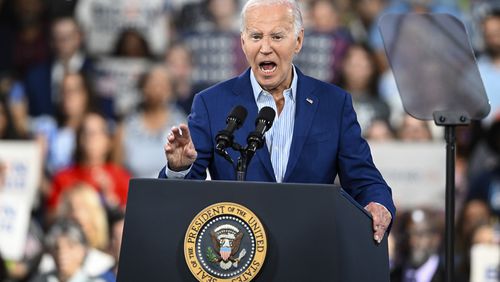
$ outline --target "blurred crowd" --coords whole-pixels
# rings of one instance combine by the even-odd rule
[[[187,120],[194,94],[201,90],[244,71],[248,67],[240,47],[240,9],[245,0],[0,0],[0,140],[34,140],[42,147],[43,173],[33,211],[23,258],[18,261],[0,259],[0,281],[115,281],[129,177],[156,177],[165,162],[163,147],[171,127]],[[496,0],[300,0],[306,25],[303,49],[293,62],[306,74],[339,85],[351,93],[363,134],[371,142],[428,142],[443,139],[443,129],[405,114],[394,78],[385,55],[377,24],[381,16],[390,12],[435,12],[451,14],[464,21],[475,51],[480,72],[491,106],[491,112],[485,120],[457,129],[457,158],[456,281],[469,281],[474,246],[500,243],[500,2]],[[444,270],[443,259],[444,211],[422,207],[413,209],[400,209],[390,237],[391,281],[443,281]],[[490,279],[500,279],[497,271]]]

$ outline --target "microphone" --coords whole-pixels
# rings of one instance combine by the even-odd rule
[[[229,114],[226,120],[226,124],[227,124],[225,129],[218,132],[216,136],[216,151],[220,153],[224,156],[228,154],[225,152],[225,148],[232,147],[234,137],[233,132],[241,127],[245,120],[247,115],[247,110],[243,106],[239,105],[233,108]]]
[[[247,138],[248,146],[247,150],[251,152],[252,154],[256,152],[256,150],[262,148],[264,141],[264,135],[272,126],[276,114],[273,108],[269,107],[263,107],[259,112],[258,116],[255,122],[256,127],[255,131],[251,132]]]

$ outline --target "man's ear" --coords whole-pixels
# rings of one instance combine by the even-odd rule
[[[302,28],[297,37],[297,40],[295,49],[295,53],[298,54],[300,51],[303,45],[304,35],[304,29]]]
[[[245,43],[244,34],[242,31],[240,34],[240,41],[241,47],[244,53],[246,54],[244,46],[245,46]]]

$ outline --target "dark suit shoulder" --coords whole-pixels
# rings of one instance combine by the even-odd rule
[[[37,64],[33,66],[27,70],[26,77],[29,79],[35,79],[39,78],[41,74],[50,74],[53,62],[48,60],[45,61]]]

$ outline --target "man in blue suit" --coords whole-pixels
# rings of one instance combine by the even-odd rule
[[[242,19],[241,44],[250,68],[240,76],[218,84],[198,94],[194,100],[188,126],[173,127],[165,146],[167,164],[160,173],[161,178],[178,178],[205,179],[207,167],[212,179],[235,180],[234,168],[222,157],[216,154],[214,141],[218,131],[225,127],[226,116],[235,105],[243,105],[248,111],[248,120],[254,121],[259,109],[269,105],[276,111],[277,116],[272,127],[266,134],[266,146],[259,150],[248,166],[247,180],[256,181],[332,184],[338,173],[343,188],[373,215],[374,240],[380,242],[395,213],[390,190],[373,163],[368,145],[361,135],[361,131],[354,112],[350,95],[336,86],[316,80],[301,73],[292,63],[293,58],[301,49],[304,36],[301,13],[295,0],[249,0],[243,8]],[[246,145],[246,137],[254,128],[253,122],[247,122],[235,134],[235,141]],[[237,153],[230,152],[232,158],[237,159]]]

